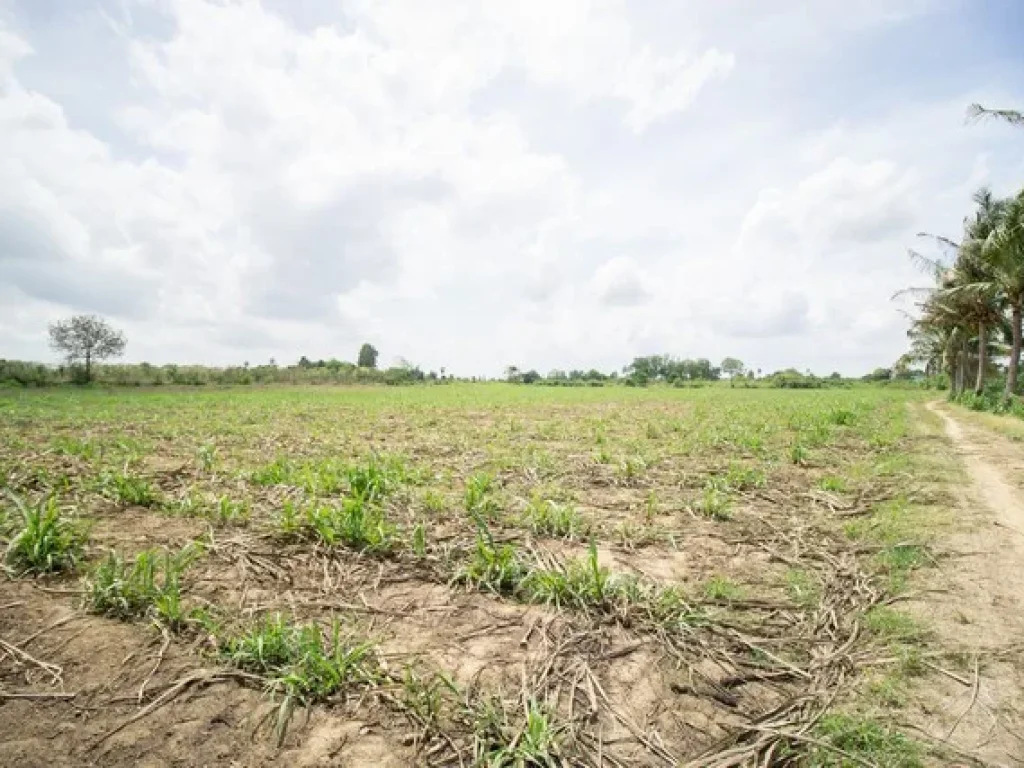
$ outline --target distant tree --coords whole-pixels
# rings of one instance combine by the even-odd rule
[[[122,356],[126,343],[124,335],[113,328],[102,318],[92,315],[79,315],[50,325],[49,330],[51,348],[63,355],[70,365],[84,362],[84,381],[92,381],[92,362]]]
[[[870,373],[862,377],[863,380],[868,381],[886,381],[892,378],[892,369],[879,367],[875,369]]]
[[[368,343],[364,343],[361,347],[358,354],[357,363],[358,367],[374,369],[377,367],[378,351],[374,346]]]
[[[841,380],[842,379],[842,375],[838,372],[834,372],[830,374],[829,379],[835,381]]]
[[[514,365],[508,365],[505,370],[505,378],[510,383],[521,383],[522,377],[518,367]]]
[[[745,368],[743,362],[736,358],[730,357],[726,357],[721,364],[721,372],[731,378],[743,375]]]
[[[542,378],[538,372],[534,370],[530,370],[521,375],[523,376],[521,377],[523,384],[530,384],[534,383],[538,381]]]
[[[299,368],[306,368],[313,367],[313,363],[304,355],[300,357],[300,358],[297,364]]]

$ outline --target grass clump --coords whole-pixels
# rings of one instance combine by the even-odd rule
[[[743,589],[733,581],[724,576],[716,575],[706,582],[703,589],[704,595],[708,600],[722,602],[729,602],[743,598]]]
[[[279,531],[287,535],[315,539],[329,546],[342,546],[373,553],[390,551],[396,542],[397,529],[388,521],[380,508],[357,496],[346,498],[334,503],[317,502],[300,507],[290,500],[286,501],[278,518]]]
[[[305,706],[327,699],[351,688],[374,683],[382,676],[374,645],[366,641],[358,641],[342,635],[340,624],[334,620],[326,634],[316,622],[302,625],[290,623],[279,614],[272,617],[266,617],[245,632],[219,643],[220,657],[240,669],[266,678],[268,691],[274,695],[284,695],[279,709],[276,729],[279,742],[283,737],[295,705]]]
[[[709,483],[703,490],[701,495],[693,504],[693,509],[700,514],[713,520],[723,521],[731,518],[731,500],[729,494],[717,487],[714,483]]]
[[[472,717],[474,765],[490,768],[552,768],[566,764],[563,757],[564,749],[570,730],[568,724],[559,721],[553,712],[532,697],[511,712],[500,700],[492,698],[478,703]]]
[[[531,497],[522,516],[522,522],[536,534],[571,539],[577,538],[585,533],[588,528],[586,522],[571,504],[561,504],[549,499],[545,499],[535,492]]]
[[[926,632],[923,626],[911,616],[887,606],[876,606],[865,614],[865,627],[875,635],[887,641],[908,644],[919,642],[924,639]]]
[[[821,490],[834,493],[845,493],[848,489],[848,484],[845,478],[837,475],[826,475],[819,480],[818,485]]]
[[[602,607],[619,594],[619,580],[613,578],[608,568],[599,564],[596,544],[591,541],[586,558],[569,561],[557,569],[531,569],[520,585],[521,596],[528,602],[542,603],[584,610]]]
[[[787,592],[794,603],[803,608],[808,609],[816,607],[820,602],[822,591],[821,584],[809,571],[799,568],[790,568],[785,575],[785,583]]]
[[[81,557],[87,536],[80,523],[61,513],[56,498],[52,496],[34,505],[25,505],[18,496],[10,495],[19,515],[11,515],[4,525],[12,532],[5,552],[5,563],[17,575],[52,573],[71,570],[75,567]]]
[[[511,593],[517,588],[527,573],[527,569],[516,547],[510,544],[497,545],[489,535],[484,535],[478,532],[474,548],[467,561],[457,571],[452,581],[499,594]]]
[[[172,629],[179,629],[186,619],[181,600],[180,579],[184,572],[199,555],[200,550],[192,546],[187,546],[178,552],[151,550],[140,552],[130,564],[114,552],[110,552],[85,581],[85,607],[91,613],[127,621],[142,618],[152,618]]]
[[[149,507],[156,505],[159,500],[159,493],[148,481],[143,478],[120,472],[107,471],[101,474],[97,484],[97,490],[105,497],[122,505]]]
[[[466,481],[464,493],[464,508],[473,515],[490,518],[498,511],[499,505],[493,494],[496,479],[491,475],[480,471],[471,475]]]
[[[870,719],[858,715],[835,713],[823,717],[814,729],[814,736],[834,749],[810,743],[794,746],[802,752],[806,765],[816,768],[843,768],[857,764],[879,765],[888,768],[922,768],[924,751],[921,745],[899,732]],[[850,756],[856,758],[859,763],[854,763]]]

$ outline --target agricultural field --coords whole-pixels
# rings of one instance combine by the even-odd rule
[[[895,604],[914,570],[929,563],[918,520],[936,504],[933,419],[918,392],[865,387],[833,390],[565,388],[458,384],[432,387],[18,392],[0,395],[0,546],[7,553],[0,585],[0,732],[18,736],[0,744],[3,765],[101,764],[106,765],[416,765],[555,766],[922,765],[931,749],[888,724],[885,697],[914,663],[915,624]]]

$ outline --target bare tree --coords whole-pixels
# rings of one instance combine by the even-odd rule
[[[92,362],[122,355],[126,344],[125,336],[101,318],[93,315],[77,315],[66,320],[51,324],[49,328],[50,342],[52,348],[63,355],[69,364],[84,363],[85,381],[92,381]]]

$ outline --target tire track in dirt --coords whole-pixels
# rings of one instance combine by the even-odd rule
[[[1006,477],[1017,471],[1024,473],[1024,449],[1001,436],[957,420],[944,405],[932,402],[925,407],[942,420],[946,438],[966,471],[968,483],[952,489],[957,501],[955,533],[941,538],[938,548],[943,566],[932,576],[931,593],[914,603],[915,612],[924,617],[942,649],[966,655],[972,668],[966,675],[972,685],[957,684],[947,677],[929,680],[917,718],[932,737],[993,766],[1024,766],[1024,496]]]

